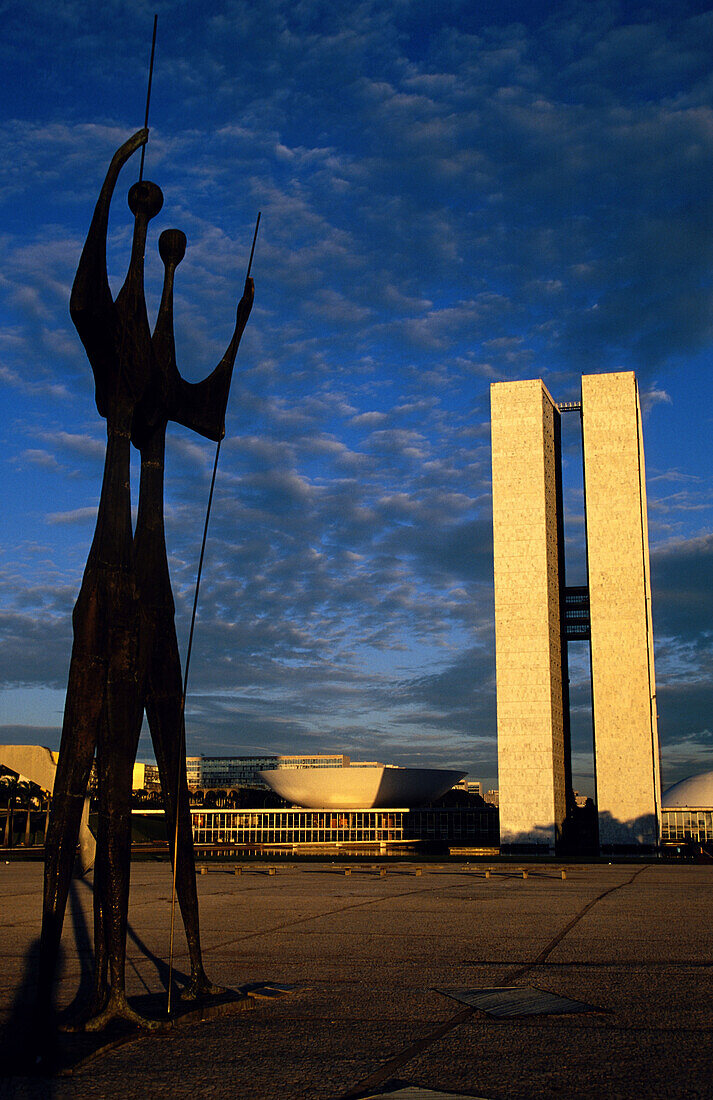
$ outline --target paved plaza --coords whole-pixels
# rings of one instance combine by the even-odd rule
[[[353,865],[349,876],[338,863],[292,863],[269,875],[267,864],[246,864],[240,877],[226,864],[198,877],[206,968],[214,981],[237,988],[250,983],[289,983],[295,989],[271,1000],[256,1000],[254,1009],[139,1040],[101,1054],[65,1078],[2,1078],[0,1095],[15,1098],[246,1098],[254,1100],[350,1100],[407,1088],[486,1098],[689,1098],[713,1096],[713,865],[619,864],[568,865],[564,881],[558,865],[494,864],[486,877],[487,865],[395,863],[382,875],[377,864]],[[0,865],[0,1024],[4,1036],[3,1067],[8,1067],[29,1000],[39,925],[42,865],[12,863]],[[166,862],[133,864],[127,975],[130,996],[160,991],[164,986],[169,935],[171,878]],[[66,922],[59,1003],[68,1006],[90,981],[92,909],[90,881],[74,881]],[[494,1016],[439,991],[529,986],[584,1003],[585,1011],[560,1015]],[[181,976],[187,960],[181,931],[176,966]]]

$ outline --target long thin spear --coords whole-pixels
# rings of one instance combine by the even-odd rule
[[[152,40],[147,91],[145,114],[144,129],[148,128],[149,111],[152,83],[157,27],[157,12],[154,17]],[[146,145],[144,144],[141,151],[139,182],[143,181],[144,162]]]
[[[222,439],[217,444],[206,512],[203,534],[197,573],[189,635],[179,716],[179,736],[182,750],[185,750],[185,730],[184,721],[188,679],[203,562],[207,539],[208,528]],[[167,991],[167,1016],[171,1014],[172,981],[175,915],[176,887],[178,856],[179,805],[182,779],[181,770],[186,751],[178,751],[175,799],[175,825],[173,849],[173,875],[171,905],[169,960]],[[250,275],[262,212],[258,212],[246,277],[246,284]]]

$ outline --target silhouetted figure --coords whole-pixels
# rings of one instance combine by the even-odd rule
[[[179,858],[177,888],[190,951],[192,974],[189,996],[212,990],[201,965],[193,853],[185,774],[185,749],[181,715],[181,677],[163,529],[163,454],[167,419],[174,419],[213,439],[221,438],[233,363],[252,302],[251,281],[239,307],[235,332],[222,363],[204,382],[192,387],[181,379],[176,368],[172,326],[172,275],[186,245],[183,235],[170,230],[162,252],[167,267],[163,301],[152,340],[144,298],[143,267],[148,222],[164,205],[160,188],[145,180],[128,191],[135,228],[126,282],[113,302],[106,271],[106,241],[109,209],[120,168],[148,138],[143,129],[127,141],[114,156],[101,189],[72,290],[70,312],[93,369],[97,409],[107,422],[107,451],[95,533],[73,615],[74,636],[60,750],[46,850],[38,999],[39,1025],[49,1019],[55,970],[83,803],[95,750],[99,782],[99,809],[95,879],[95,994],[86,1028],[97,1030],[116,1017],[147,1024],[126,1002],[125,961],[130,861],[132,773],[145,704],[159,766],[170,829],[179,804]],[[132,532],[130,502],[130,447],[132,436],[142,455],[140,502],[136,533]],[[180,250],[169,243],[182,239]]]
[[[176,873],[177,896],[181,907],[191,963],[191,984],[183,994],[184,998],[217,991],[206,978],[201,961],[198,908],[185,756],[185,730],[182,711],[182,674],[174,617],[175,611],[166,552],[163,508],[165,435],[168,420],[175,421],[216,442],[222,438],[231,377],[239,342],[250,314],[254,293],[252,279],[248,280],[238,308],[234,333],[220,365],[203,381],[193,385],[182,379],[177,369],[173,325],[173,289],[175,269],[185,255],[186,237],[180,230],[172,229],[162,232],[158,245],[165,269],[162,299],[152,339],[155,375],[135,413],[133,438],[141,453],[140,497],[134,542],[136,575],[141,621],[141,652],[145,662],[144,703],[159,771],[172,855],[178,813],[178,863]]]
[[[131,189],[130,204],[135,220],[129,273],[115,303],[112,299],[106,271],[106,236],[111,199],[121,166],[148,139],[145,129],[132,136],[114,155],[100,193],[71,293],[70,312],[88,356],[94,374],[97,409],[107,422],[107,448],[96,528],[73,617],[74,636],[59,758],[46,848],[39,984],[39,1012],[49,1014],[55,969],[84,796],[95,751],[99,776],[99,811],[95,889],[101,901],[97,955],[101,967],[106,957],[111,970],[110,1012],[134,1018],[124,995],[124,964],[130,846],[130,796],[138,713],[141,705],[136,680],[139,663],[139,616],[134,572],[130,498],[130,439],[134,409],[152,375],[153,354],[143,292],[143,260],[148,220],[162,208],[160,189],[146,182]]]

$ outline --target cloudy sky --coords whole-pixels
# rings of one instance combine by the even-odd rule
[[[218,362],[231,333],[257,211],[263,217],[253,270],[257,297],[235,372],[210,530],[187,706],[188,750],[205,754],[334,750],[403,764],[461,766],[491,786],[496,779],[488,385],[497,380],[543,377],[556,400],[577,399],[581,373],[635,369],[644,402],[660,720],[665,784],[713,764],[713,502],[710,477],[713,227],[713,10],[687,0],[548,0],[191,0],[5,1],[0,61],[5,77],[0,112],[0,363],[3,505],[0,741],[58,743],[71,641],[70,617],[94,527],[106,428],[95,409],[91,371],[68,315],[69,291],[97,193],[114,149],[142,124],[153,11],[160,17],[145,175],[161,185],[166,199],[147,246],[147,298],[154,317],[163,273],[155,242],[162,229],[175,225],[188,233],[188,253],[177,275],[176,322],[179,368],[193,381]],[[167,456],[167,533],[183,649],[214,450],[189,432],[171,425]],[[570,580],[581,583],[581,482],[575,417],[565,436]],[[110,226],[110,279],[117,291],[126,269],[132,224],[124,195],[139,171],[136,157],[119,179]],[[574,646],[575,785],[590,791],[592,764],[584,714],[586,655]]]

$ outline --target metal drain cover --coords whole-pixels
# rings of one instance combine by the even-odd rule
[[[436,991],[497,1018],[515,1018],[525,1016],[576,1013],[586,1013],[602,1011],[593,1006],[534,987],[494,987],[477,989],[440,989]]]
[[[262,982],[249,983],[241,987],[242,991],[248,996],[256,999],[269,1000],[280,998],[297,989],[298,985],[294,983]]]

